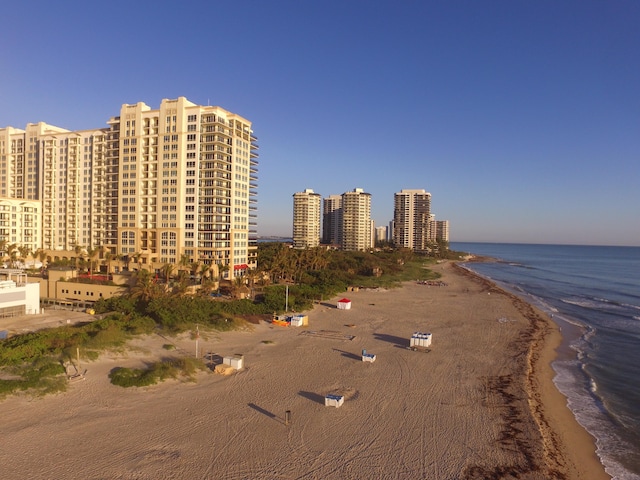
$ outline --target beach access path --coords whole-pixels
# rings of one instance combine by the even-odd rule
[[[449,262],[435,266],[448,286],[435,287],[410,283],[399,289],[350,291],[351,310],[337,310],[335,298],[309,311],[309,327],[281,327],[263,323],[244,330],[220,334],[200,331],[199,353],[221,357],[238,353],[244,354],[244,369],[230,376],[202,373],[195,382],[168,381],[156,386],[126,389],[109,384],[108,373],[115,367],[143,368],[148,362],[174,355],[195,355],[195,341],[188,334],[170,340],[156,335],[135,339],[126,351],[109,353],[86,365],[86,381],[71,384],[67,392],[42,398],[13,397],[3,400],[2,450],[3,478],[51,479],[209,479],[362,479],[486,479],[497,478],[542,479],[608,479],[596,458],[592,440],[576,423],[551,381],[550,361],[558,328],[529,305]],[[410,336],[417,331],[433,333],[429,353],[408,350]],[[325,406],[324,397],[330,393],[345,397],[339,408]],[[361,350],[377,355],[375,362],[362,362]],[[170,341],[178,347],[174,352],[161,347]]]

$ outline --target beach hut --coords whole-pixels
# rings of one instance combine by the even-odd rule
[[[431,346],[432,334],[430,333],[415,332],[412,336],[410,340],[410,348],[419,347],[426,348]]]
[[[291,317],[290,321],[290,325],[295,327],[308,326],[308,315],[295,315]]]
[[[338,309],[347,310],[351,309],[351,301],[345,297],[337,302],[337,307]]]
[[[244,362],[244,356],[241,354],[235,354],[231,356],[227,356],[223,357],[223,363],[224,365],[228,365],[235,369],[235,370],[239,370],[243,368]]]
[[[344,396],[340,395],[337,395],[329,394],[325,396],[325,406],[333,406],[337,408],[341,406],[344,402]]]
[[[362,351],[362,361],[364,362],[368,362],[372,363],[376,360],[376,356],[375,354],[367,353],[367,352],[364,348]]]

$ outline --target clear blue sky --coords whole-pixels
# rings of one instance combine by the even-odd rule
[[[292,194],[310,187],[325,197],[359,187],[372,194],[372,216],[377,225],[387,225],[393,214],[393,194],[404,188],[423,188],[432,193],[432,209],[438,219],[451,221],[451,241],[477,241],[640,245],[640,1],[360,1],[125,1],[108,2],[22,1],[3,8],[0,41],[0,126],[25,127],[26,123],[42,121],[72,130],[104,127],[110,116],[118,115],[121,104],[142,101],[157,109],[162,99],[183,96],[196,103],[222,106],[251,120],[260,145],[258,234],[291,235]]]

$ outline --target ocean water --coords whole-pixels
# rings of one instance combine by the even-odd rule
[[[607,472],[615,479],[640,479],[640,247],[460,243],[452,242],[450,246],[452,250],[493,257],[499,261],[487,263],[467,263],[468,268],[508,289],[550,314],[563,331],[564,346],[553,365],[556,375],[554,381],[558,389],[567,397],[569,406],[579,423],[595,437],[598,455]]]

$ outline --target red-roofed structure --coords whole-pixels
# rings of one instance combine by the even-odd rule
[[[351,308],[351,300],[347,299],[348,298],[344,298],[340,300],[339,300],[337,304],[337,308],[347,310]]]

